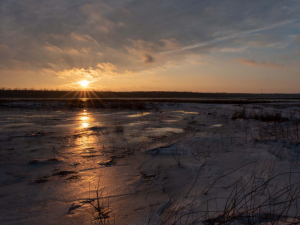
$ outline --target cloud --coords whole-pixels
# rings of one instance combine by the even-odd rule
[[[239,59],[235,60],[238,62],[242,64],[254,67],[270,67],[275,68],[282,67],[282,65],[276,63],[270,62],[259,62],[254,60],[248,59],[239,58]]]
[[[114,72],[115,71],[117,71],[117,69],[113,64],[109,63],[100,63],[96,66],[99,68],[104,72],[106,73],[110,73],[110,74]]]
[[[56,70],[52,68],[43,68],[43,72],[50,74],[52,74],[60,78],[65,79],[81,79],[92,80],[100,77],[101,75],[98,70],[94,70],[93,68],[83,69],[85,68],[75,68],[75,67],[69,70]]]
[[[300,6],[296,1],[282,1],[266,0],[262,2],[258,0],[247,1],[231,0],[184,0],[145,1],[133,0],[127,1],[113,0],[89,0],[87,5],[83,0],[67,0],[63,1],[55,0],[44,1],[22,0],[12,0],[8,1],[0,1],[0,44],[0,56],[1,68],[10,69],[21,68],[22,63],[27,70],[38,71],[50,70],[56,74],[60,71],[62,77],[68,74],[96,74],[100,76],[104,73],[111,76],[130,73],[128,71],[136,72],[154,70],[185,61],[190,61],[194,58],[201,58],[213,54],[232,55],[236,58],[240,57],[240,63],[254,66],[277,67],[281,65],[275,63],[241,60],[249,57],[246,53],[255,54],[269,54],[270,61],[277,60],[272,57],[286,55],[289,48],[283,48],[284,44],[288,43],[286,36],[294,37]],[[112,64],[116,69],[108,68]],[[294,25],[294,29],[287,28]],[[297,34],[296,41],[300,38]]]
[[[171,38],[169,39],[160,39],[160,43],[161,41],[164,45],[161,47],[165,50],[175,50],[180,48],[180,44],[175,38]]]
[[[150,63],[154,62],[154,58],[150,55],[148,54],[144,54],[144,62],[146,63]]]
[[[44,67],[42,70],[43,73],[53,75],[57,77],[62,79],[75,80],[80,80],[84,79],[90,81],[90,82],[94,82],[100,79],[101,77],[106,76],[115,76],[130,75],[134,74],[132,72],[127,70],[125,71],[118,71],[118,70],[113,64],[109,63],[99,63],[96,68],[91,67],[87,68],[88,69],[82,68],[74,67],[70,69],[60,69],[54,68],[57,66],[52,64],[47,64],[47,67]]]
[[[295,37],[295,41],[298,43],[300,43],[300,35],[296,35]]]
[[[96,45],[99,46],[98,42],[94,39],[88,35],[83,35],[77,34],[72,32],[70,36],[74,39],[78,41],[87,42],[91,41],[92,42]]]
[[[120,21],[115,21],[108,19],[106,16],[102,15],[113,10],[111,7],[104,3],[100,1],[98,4],[85,4],[85,5],[81,7],[81,9],[87,17],[86,24],[89,28],[99,33],[99,32],[103,34],[108,34],[112,32],[115,28],[124,26],[124,24]]]
[[[214,12],[214,8],[212,7],[206,7],[205,10],[207,13],[213,13]]]
[[[0,50],[3,51],[8,51],[9,49],[9,47],[5,45],[0,45]]]

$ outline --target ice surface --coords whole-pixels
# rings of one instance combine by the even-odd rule
[[[104,222],[108,224],[203,224],[216,223],[226,219],[236,224],[245,224],[245,218],[252,222],[262,221],[275,222],[275,217],[281,220],[290,222],[299,216],[297,212],[297,200],[299,196],[299,148],[300,138],[298,133],[300,107],[296,104],[265,104],[247,105],[248,112],[257,111],[278,112],[285,116],[293,114],[293,118],[284,123],[266,122],[246,118],[237,120],[230,119],[233,112],[244,107],[240,105],[191,104],[161,105],[160,110],[136,111],[104,111],[95,109],[69,110],[51,110],[15,108],[0,109],[0,224],[100,224]],[[284,212],[285,218],[281,219],[280,213],[284,208],[289,210]],[[232,209],[234,200],[237,204]]]

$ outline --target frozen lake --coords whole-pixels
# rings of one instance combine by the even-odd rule
[[[142,110],[116,110],[84,108],[71,110],[61,109],[10,107],[0,108],[0,224],[42,224],[74,224],[178,224],[183,223],[200,224],[210,224],[219,219],[229,220],[237,224],[242,223],[243,214],[250,221],[280,222],[285,223],[297,220],[298,213],[299,179],[300,172],[298,159],[300,143],[299,121],[300,109],[299,104],[258,104],[246,106],[247,112],[241,116],[244,106],[228,104],[176,104],[160,103],[152,109]],[[280,113],[282,121],[266,121],[266,115]],[[231,115],[238,115],[233,120]]]

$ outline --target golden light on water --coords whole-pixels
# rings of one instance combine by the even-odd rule
[[[87,128],[89,125],[88,120],[89,122],[89,117],[85,116],[84,116],[80,118],[83,122],[82,123],[82,128]]]
[[[81,113],[82,117],[81,115],[80,119],[82,122],[82,128],[87,128],[89,125],[89,123],[88,123],[90,119],[88,116],[88,114],[86,110],[83,110],[82,115]]]
[[[87,128],[89,125],[89,123],[84,122],[83,124],[82,122],[82,127],[85,128]]]

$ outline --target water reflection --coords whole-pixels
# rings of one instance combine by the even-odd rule
[[[197,115],[200,113],[196,112],[188,111],[180,110],[175,111],[173,112],[178,112],[188,114],[193,114]]]
[[[92,135],[91,134],[90,130],[85,129],[88,128],[90,128],[93,124],[91,123],[93,123],[95,119],[86,109],[84,110],[78,114],[80,127],[81,130],[79,135],[77,139],[76,140],[76,145],[80,145],[82,149],[83,148],[87,148],[92,146],[96,144],[97,140],[96,136]]]
[[[90,117],[88,115],[87,110],[83,110],[83,111],[80,116],[81,116],[80,119],[82,121],[81,126],[82,128],[86,128],[90,126],[89,125]]]
[[[85,154],[86,154],[88,149],[87,148],[95,147],[99,145],[96,144],[99,143],[99,136],[93,135],[88,134],[90,133],[82,133],[81,135],[76,138],[75,143],[76,146],[81,146],[77,149],[81,152]]]
[[[84,123],[86,122],[82,123],[82,128],[86,128],[89,127],[89,123]]]
[[[212,125],[212,127],[222,127],[224,125],[222,124],[214,124],[216,125]]]
[[[151,114],[150,112],[139,112],[141,113],[130,115],[126,116],[128,117],[140,117]]]

